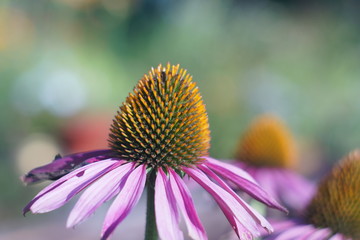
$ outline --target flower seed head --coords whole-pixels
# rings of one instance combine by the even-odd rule
[[[345,157],[320,184],[317,193],[307,208],[307,219],[313,224],[318,227],[326,227],[332,229],[334,233],[341,233],[353,239],[360,239],[360,150],[355,150]]]
[[[201,162],[201,157],[207,156],[210,142],[210,134],[208,120],[206,110],[200,94],[190,75],[183,69],[179,69],[179,65],[171,66],[169,63],[164,67],[160,64],[157,68],[152,70],[140,80],[121,107],[114,119],[110,130],[109,141],[110,147],[117,153],[120,158],[130,161],[135,161],[141,164],[147,164],[151,167],[158,167],[167,166],[176,169],[180,166],[190,166]]]
[[[294,140],[286,126],[276,117],[269,115],[265,115],[256,119],[249,128],[243,137],[239,142],[235,158],[250,165],[265,167],[292,167],[296,161],[296,149]]]

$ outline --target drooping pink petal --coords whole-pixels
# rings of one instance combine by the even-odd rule
[[[206,160],[205,163],[209,168],[218,168],[226,170],[230,172],[235,173],[241,177],[242,178],[250,182],[257,184],[256,180],[248,173],[242,169],[234,166],[234,165],[220,161],[214,159],[209,157],[205,157]]]
[[[176,207],[176,203],[171,194],[173,194],[172,190],[168,182],[169,181],[166,175],[161,168],[159,168],[156,179],[155,186],[155,209],[156,221],[158,232],[160,239],[165,240],[170,239],[175,240],[179,240],[183,239],[183,234],[179,228],[179,220]]]
[[[266,229],[268,233],[274,232],[273,231],[273,229],[269,222],[260,214],[249,205],[236,194],[226,183],[207,167],[204,165],[198,167],[200,169],[208,176],[214,179],[220,186],[234,197],[238,202],[257,223],[261,226]]]
[[[127,163],[129,164],[124,164],[110,171],[100,178],[90,186],[86,189],[77,202],[70,214],[67,221],[67,227],[72,227],[86,219],[89,216],[102,204],[120,192],[120,185],[123,179],[134,167],[134,163]]]
[[[24,183],[29,184],[38,182],[44,180],[55,180],[61,177],[71,171],[75,168],[87,163],[87,164],[93,162],[105,159],[110,157],[113,151],[106,149],[108,150],[99,150],[68,155],[63,157],[57,158],[52,162],[43,166],[41,166],[32,170],[21,178]],[[87,160],[92,158],[91,162]]]
[[[314,231],[314,227],[310,225],[302,225],[290,229],[282,233],[273,239],[276,240],[284,240],[301,239],[305,239],[307,238],[303,238]]]
[[[35,197],[24,209],[24,214],[30,210],[34,213],[42,213],[51,211],[62,206],[67,202],[75,195],[94,181],[110,170],[115,164],[119,164],[121,161],[111,160],[105,160],[90,164],[75,170],[59,179],[48,186],[41,191]]]
[[[351,240],[351,239],[344,236],[344,235],[337,233],[339,234],[336,234],[330,237],[329,240]]]
[[[201,185],[204,189],[210,193],[221,209],[228,220],[232,227],[237,233],[238,236],[243,236],[244,234],[248,236],[259,236],[260,234],[258,229],[257,224],[253,218],[239,203],[233,196],[221,187],[216,184],[209,179],[204,173],[197,169],[185,168],[184,166],[183,171],[186,173]]]
[[[279,185],[283,183],[281,183],[277,182],[276,176],[274,171],[273,170],[275,169],[259,168],[252,168],[254,173],[256,173],[256,176],[254,176],[261,187],[270,195],[277,201],[281,201],[280,196],[281,196],[279,192],[281,188]]]
[[[302,177],[294,172],[285,169],[283,170],[276,170],[274,175],[276,182],[274,181],[278,185],[280,197],[285,204],[291,208],[295,210],[300,211],[307,205],[314,195],[315,191],[315,185],[303,177]]]
[[[331,234],[331,230],[327,228],[322,228],[324,229],[320,229],[316,230],[308,236],[305,238],[308,240],[315,240],[324,239],[328,239],[328,238]]]
[[[168,200],[169,203],[174,216],[175,216],[178,223],[180,222],[180,214],[178,210],[177,201],[171,187],[170,180],[169,178],[165,178],[168,180],[164,183],[166,184],[165,187],[167,190],[166,192]],[[165,172],[161,169],[159,170],[163,172],[163,176],[167,177],[166,176]]]
[[[282,232],[297,225],[298,223],[293,220],[284,220],[286,221],[280,220],[282,221],[276,220],[270,220],[270,222],[272,226],[273,227],[275,232]]]
[[[204,227],[203,227],[195,209],[194,204],[192,200],[191,195],[187,187],[183,181],[176,172],[169,168],[170,182],[172,191],[174,194],[175,198],[184,218],[189,234],[192,239],[203,240],[207,239]]]
[[[123,220],[129,213],[139,200],[144,189],[146,178],[146,165],[143,164],[137,167],[124,179],[122,184],[122,188],[112,204],[109,209],[105,218],[103,228],[102,227],[101,239],[106,239],[112,234],[115,229]]]
[[[255,199],[265,204],[270,207],[278,209],[282,211],[287,212],[287,210],[276,201],[276,200],[260,187],[250,175],[241,169],[229,164],[218,161],[207,157],[205,163],[203,164],[207,166],[222,177],[234,183],[242,190],[251,196]]]

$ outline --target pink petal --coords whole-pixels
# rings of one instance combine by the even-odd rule
[[[207,191],[211,194],[220,207],[235,231],[237,232],[238,236],[247,235],[253,236],[258,236],[261,234],[258,230],[257,225],[253,218],[239,203],[232,195],[222,188],[216,184],[211,181],[204,173],[197,169],[185,168],[184,166],[183,171],[186,173],[196,181]]]
[[[110,170],[114,164],[118,164],[121,162],[114,160],[104,160],[102,161],[96,162],[77,169],[54,182],[45,188],[37,194],[33,200],[25,207],[24,212],[25,213],[30,210],[34,213],[42,213],[51,211],[62,206],[67,202],[75,195],[94,181]]]
[[[314,228],[310,225],[302,225],[290,229],[282,233],[273,239],[276,240],[284,240],[301,239],[307,239],[302,237],[304,237],[314,231]]]
[[[223,169],[228,171],[236,174],[242,178],[246,180],[255,184],[257,184],[256,180],[248,173],[242,169],[230,164],[220,161],[214,159],[209,157],[205,157],[206,161],[207,162],[205,162],[208,167],[212,169],[212,168],[216,168]]]
[[[267,205],[267,206],[275,208],[285,212],[288,211],[283,207],[272,197],[260,187],[250,175],[243,170],[232,165],[215,160],[207,157],[206,160],[207,160],[204,164],[221,176],[226,179],[234,183],[242,190],[257,200]]]
[[[207,239],[204,227],[203,227],[195,209],[194,204],[192,200],[191,195],[187,187],[184,182],[179,176],[176,172],[171,169],[169,169],[170,180],[172,191],[174,194],[177,203],[181,211],[188,229],[189,235],[192,239],[196,239],[200,240]]]
[[[275,179],[277,184],[280,184],[276,186],[279,188],[280,199],[281,198],[285,204],[293,209],[300,211],[306,206],[312,198],[315,192],[315,185],[303,177],[295,173],[288,170],[277,170],[274,174]]]
[[[160,167],[157,174],[155,186],[155,209],[156,221],[159,237],[164,240],[170,239],[172,240],[183,239],[183,235],[179,227],[179,220],[177,216],[176,202],[171,195],[173,194],[170,185],[169,187],[168,179],[166,175]]]
[[[274,232],[273,231],[273,229],[269,222],[260,214],[249,205],[236,194],[226,183],[213,172],[208,168],[204,165],[198,167],[208,176],[212,178],[219,183],[219,185],[234,197],[242,207],[246,210],[248,214],[252,216],[256,222],[266,229],[268,233]]]
[[[120,192],[110,207],[105,218],[104,224],[102,230],[101,239],[106,239],[112,234],[115,229],[129,213],[139,200],[143,191],[146,180],[146,165],[140,165],[131,172],[123,181],[123,186]]]
[[[72,227],[86,219],[89,216],[102,204],[120,192],[120,185],[124,177],[133,169],[135,163],[130,163],[128,164],[124,164],[112,170],[107,173],[86,189],[77,202],[70,214],[67,221],[67,227]]]
[[[254,177],[261,187],[278,201],[280,200],[280,196],[279,191],[281,188],[279,185],[283,184],[279,182],[278,183],[274,169],[262,168],[253,169],[255,173],[256,171],[256,176],[254,176]]]
[[[336,234],[329,238],[329,240],[351,240],[351,239],[344,236],[344,235],[337,233],[339,234]]]
[[[275,232],[283,232],[283,231],[291,228],[297,225],[297,223],[296,222],[292,220],[288,220],[282,221],[276,220],[274,221],[270,220],[270,222],[272,226],[273,227]]]
[[[331,230],[327,228],[322,228],[324,229],[319,229],[313,232],[313,233],[306,237],[307,240],[317,240],[328,239],[328,238],[331,234]]]

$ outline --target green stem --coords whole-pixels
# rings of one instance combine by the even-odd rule
[[[149,177],[147,185],[147,204],[146,223],[145,236],[145,240],[157,240],[157,232],[155,216],[155,207],[154,202],[155,190],[154,186],[155,186],[156,175],[156,171],[152,170]]]

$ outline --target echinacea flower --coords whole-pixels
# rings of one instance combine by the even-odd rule
[[[109,137],[110,149],[70,155],[62,158],[58,158],[48,165],[30,171],[23,179],[27,183],[35,182],[44,179],[58,179],[44,189],[25,207],[24,212],[42,213],[51,211],[62,206],[80,191],[84,190],[69,216],[67,222],[67,227],[72,227],[83,221],[89,216],[102,204],[110,199],[115,198],[107,213],[101,232],[101,239],[107,239],[137,203],[146,185],[148,193],[146,238],[155,240],[157,232],[161,240],[183,239],[183,234],[179,227],[180,213],[192,239],[207,239],[205,231],[196,212],[191,195],[182,178],[185,174],[193,179],[207,191],[214,198],[238,236],[242,239],[249,239],[260,234],[260,230],[272,231],[271,225],[257,212],[234,193],[224,180],[231,181],[252,197],[271,207],[285,210],[273,199],[244,171],[233,166],[208,157],[210,135],[207,115],[202,99],[192,78],[184,69],[168,64],[164,67],[160,65],[151,71],[141,79],[120,108],[112,124]]]
[[[295,142],[290,132],[284,124],[277,117],[270,115],[264,115],[257,118],[252,124],[239,142],[235,158],[237,160],[236,164],[240,166],[250,173],[258,183],[278,201],[286,207],[292,210],[299,211],[306,206],[313,195],[314,189],[314,185],[309,181],[300,175],[296,173],[291,169],[295,164],[297,160],[297,156]]]
[[[300,239],[321,240],[325,239],[338,240],[344,240],[349,239],[356,240],[360,239],[360,150],[355,150],[343,159],[338,165],[334,167],[331,173],[321,182],[315,195],[304,211],[304,217],[301,219],[289,220],[276,223],[275,234],[270,236],[269,239],[285,240]]]

